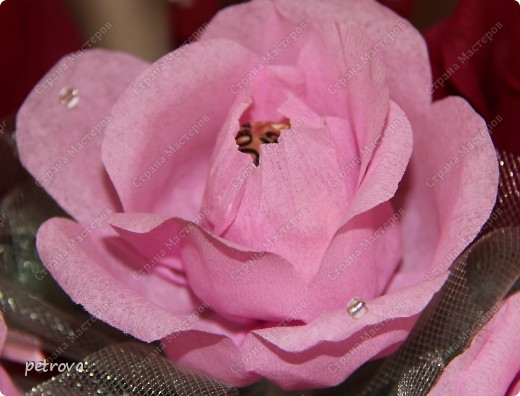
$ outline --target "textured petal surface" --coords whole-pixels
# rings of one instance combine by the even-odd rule
[[[505,304],[493,318],[477,335],[473,340],[469,348],[462,354],[453,360],[444,371],[438,382],[429,394],[433,396],[451,395],[455,396],[474,395],[505,395],[513,382],[520,369],[520,335],[518,331],[520,327],[520,297],[518,293],[509,298]]]
[[[103,146],[103,160],[120,196],[125,211],[150,212],[191,218],[195,216],[200,207],[211,155],[218,134],[234,101],[233,86],[251,71],[256,63],[256,56],[238,44],[223,40],[214,40],[183,47],[163,57],[142,74],[122,96],[113,109],[113,119],[107,130]]]
[[[498,180],[498,167],[495,150],[484,122],[463,99],[452,97],[433,104],[430,112],[417,117],[412,123],[414,127],[414,151],[407,175],[399,194],[398,205],[406,210],[401,225],[404,238],[404,257],[403,264],[390,289],[394,290],[444,273],[455,259],[474,238],[490,214],[495,202]]]
[[[197,304],[185,288],[166,281],[160,276],[152,274],[138,280],[132,274],[146,263],[146,259],[140,255],[106,226],[93,230],[82,226],[69,220],[55,218],[44,223],[38,232],[37,239],[38,250],[47,269],[74,301],[83,305],[88,312],[120,329],[146,341],[156,340],[170,333],[179,326],[186,313],[190,313]]]
[[[301,20],[308,22],[312,28],[330,22],[341,24],[355,25],[363,30],[373,42],[373,47],[364,54],[364,59],[372,59],[377,53],[381,58],[387,71],[386,81],[388,85],[391,99],[407,112],[420,109],[428,104],[430,99],[426,89],[431,80],[431,75],[426,44],[420,33],[407,21],[374,0],[326,0],[317,2],[312,0],[274,0],[273,2],[281,14],[295,23]]]
[[[335,146],[327,127],[315,128],[300,127],[296,133],[283,136],[268,155],[266,151],[261,152],[259,171],[252,174],[247,179],[241,204],[234,222],[222,237],[256,249],[275,252],[292,263],[303,278],[309,281],[317,271],[323,255],[330,241],[338,228],[348,202],[345,187],[330,188],[328,180],[339,172]],[[308,250],[309,243],[313,246],[313,251]]]
[[[350,317],[345,309],[329,312],[309,324],[294,327],[286,325],[308,308],[307,300],[300,301],[289,310],[281,321],[263,329],[250,332],[238,347],[223,336],[192,332],[186,332],[164,343],[169,357],[187,366],[192,367],[227,382],[241,386],[249,384],[258,379],[259,375],[267,377],[286,390],[303,389],[332,386],[341,382],[357,368],[368,360],[379,355],[405,338],[417,315],[424,307],[433,293],[438,290],[444,279],[440,277],[430,282],[367,302],[368,312],[363,318],[357,320]]]
[[[385,125],[380,133],[371,140],[367,141],[360,150],[360,166],[363,167],[366,163],[366,171],[360,174],[360,179],[357,192],[344,217],[344,223],[353,217],[393,198],[403,177],[412,153],[413,139],[411,126],[405,114],[396,104],[392,101]]]
[[[291,264],[275,254],[250,250],[217,237],[192,223],[179,219],[172,219],[158,225],[152,232],[152,237],[167,240],[171,237],[178,237],[188,283],[200,300],[207,301],[216,312],[231,318],[275,321],[281,319],[296,303],[302,299],[306,290],[306,286]],[[130,233],[141,232],[141,216],[129,214],[116,214],[109,220],[113,226]],[[292,285],[290,289],[285,288],[288,284]]]
[[[407,112],[413,109],[420,109],[431,101],[427,89],[431,81],[431,75],[426,44],[420,33],[407,21],[375,1],[371,0],[324,0],[317,2],[313,0],[257,0],[250,3],[228,8],[216,16],[203,38],[226,38],[238,41],[258,54],[270,59],[268,54],[273,52],[277,54],[271,62],[282,64],[291,64],[314,29],[321,29],[321,25],[332,22],[359,26],[373,41],[373,50],[367,52],[365,57],[371,58],[374,52],[380,54],[387,69],[387,80],[392,98]],[[266,30],[265,24],[275,27]]]
[[[402,257],[402,250],[401,231],[399,225],[399,218],[405,212],[401,209],[394,214],[394,210],[388,202],[357,216],[335,234],[321,262],[320,268],[310,286],[308,315],[312,317],[328,311],[345,307],[349,301],[355,297],[368,301],[381,295],[399,264]]]
[[[17,121],[17,139],[21,162],[54,199],[70,214],[79,221],[89,222],[102,210],[107,207],[117,211],[122,206],[101,162],[101,146],[105,129],[112,118],[110,110],[123,90],[149,65],[145,62],[126,54],[98,50],[92,50],[81,53],[72,54],[62,59],[42,80],[31,93],[20,110]],[[79,101],[75,107],[69,109],[60,102],[60,92],[68,87],[77,89]]]
[[[271,0],[257,0],[244,4],[226,8],[219,12],[212,20],[201,39],[206,40],[217,38],[232,40],[240,43],[258,55],[263,57],[263,62],[271,64],[293,64],[295,58],[308,33],[306,19],[302,19],[295,23],[280,14]],[[284,39],[293,33],[297,33],[294,42],[283,44]],[[301,28],[296,31],[297,25]]]

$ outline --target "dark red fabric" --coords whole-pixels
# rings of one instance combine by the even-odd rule
[[[415,0],[377,0],[382,4],[390,8],[403,17],[408,19],[411,17],[414,5],[415,5]]]
[[[65,54],[80,48],[82,44],[81,36],[74,26],[60,0],[47,0],[43,1],[25,0],[6,0],[0,6],[0,52],[2,61],[0,63],[0,118],[9,114],[16,112],[27,95],[45,73]]]
[[[208,23],[211,19],[219,10],[219,0],[196,0],[193,6],[188,8],[176,7],[172,10],[172,16],[173,24],[175,27],[175,38],[174,42],[179,45],[187,41],[194,32],[206,23]]]
[[[433,70],[434,81],[440,78],[449,69],[455,70],[457,64],[459,69],[453,73],[445,85],[434,91],[434,98],[438,99],[451,94],[464,96],[487,121],[502,119],[493,131],[492,136],[497,147],[520,155],[520,6],[515,0],[460,0],[452,15],[424,33],[428,44]],[[480,47],[478,43],[489,31],[492,41],[485,43]],[[473,55],[469,52],[478,48]]]

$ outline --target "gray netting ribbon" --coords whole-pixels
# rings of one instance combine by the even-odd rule
[[[0,277],[0,306],[4,319],[11,330],[17,330],[23,333],[30,334],[38,338],[46,351],[53,352],[50,356],[54,361],[58,356],[72,360],[80,360],[92,352],[121,340],[123,335],[110,335],[108,331],[102,330],[95,326],[97,319],[87,315],[78,315],[65,313],[40,299],[29,294],[23,289],[13,284],[13,282]]]
[[[492,216],[481,231],[480,236],[452,265],[448,279],[442,287],[434,296],[419,318],[406,340],[398,350],[384,362],[362,394],[364,396],[392,395],[407,396],[416,396],[425,395],[431,390],[450,361],[466,349],[475,335],[491,318],[508,292],[516,290],[520,276],[520,159],[502,152],[499,157],[500,163],[500,181],[497,200]]]
[[[187,370],[156,354],[148,347],[133,343],[128,343],[107,347],[85,358],[82,365],[39,385],[26,395],[32,396],[49,395],[57,396],[80,395],[130,395],[153,396],[159,395],[182,396],[238,396],[238,390],[203,375]]]

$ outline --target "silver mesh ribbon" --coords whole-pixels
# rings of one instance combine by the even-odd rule
[[[450,361],[466,349],[475,335],[491,318],[504,297],[518,289],[518,281],[520,277],[520,159],[502,152],[499,156],[500,164],[500,181],[497,201],[492,216],[474,243],[466,249],[451,267],[449,277],[441,289],[434,296],[419,318],[406,340],[398,350],[384,362],[362,394],[364,396],[392,395],[407,396],[416,396],[425,395],[431,390]]]
[[[51,352],[53,355],[72,360],[79,360],[96,350],[124,339],[122,334],[115,333],[105,327],[94,318],[84,315],[65,313],[42,300],[29,294],[23,289],[15,285],[10,281],[0,278],[0,305],[4,318],[10,329],[35,336],[40,340],[45,350]]]
[[[56,377],[34,388],[28,395],[32,396],[49,395],[63,396],[74,395],[134,395],[151,396],[162,395],[195,396],[237,396],[239,391],[203,375],[181,368],[165,358],[156,355],[151,349],[139,344],[122,344],[105,348],[87,357],[79,369],[73,369]]]

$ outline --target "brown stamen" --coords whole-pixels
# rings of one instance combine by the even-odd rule
[[[259,165],[260,151],[260,144],[268,144],[277,143],[282,130],[291,128],[289,122],[254,122],[241,125],[240,129],[235,138],[236,142],[239,147],[239,151],[251,155],[254,163],[257,167]]]

